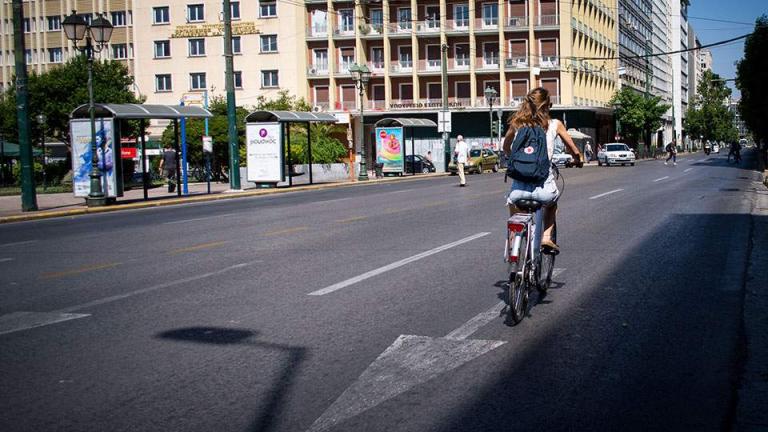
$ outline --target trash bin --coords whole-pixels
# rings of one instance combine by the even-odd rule
[[[377,178],[379,178],[383,177],[383,168],[384,164],[382,163],[376,163],[374,164],[375,168],[375,174]]]

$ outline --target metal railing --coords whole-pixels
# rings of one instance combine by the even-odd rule
[[[489,69],[494,70],[492,69],[498,70],[500,67],[500,59],[498,55],[494,56],[485,56],[476,58],[476,69],[484,69],[488,70]]]
[[[419,60],[418,65],[418,71],[441,71],[441,63],[442,65],[441,59],[428,59],[426,60]]]
[[[385,67],[385,63],[382,59],[382,61],[371,61],[367,62],[367,65],[370,70],[373,71],[379,72],[384,71]]]
[[[311,26],[307,28],[307,37],[327,37],[328,35],[328,29],[327,25],[323,26]]]
[[[498,24],[499,20],[498,17],[485,17],[481,18],[475,18],[475,31],[478,32],[490,30],[498,29]]]
[[[559,58],[556,56],[542,56],[539,60],[538,65],[542,68],[559,68]]]
[[[385,109],[386,108],[386,104],[384,100],[368,100],[366,107],[366,109],[371,110],[381,111]]]
[[[521,57],[511,57],[505,59],[505,69],[523,69],[529,67],[528,57],[524,57],[520,56]]]
[[[469,25],[469,18],[458,20],[453,19],[451,20],[446,20],[446,31],[468,31]]]
[[[537,26],[559,26],[559,15],[538,15],[537,18]]]
[[[440,32],[440,19],[437,20],[430,20],[420,21],[416,22],[416,30],[419,32]]]
[[[390,69],[392,73],[411,73],[413,70],[413,61],[401,61],[403,60],[391,63]]]
[[[525,16],[515,16],[511,17],[508,17],[506,23],[506,28],[517,28],[528,27],[528,18]]]
[[[319,64],[314,64],[309,66],[308,69],[308,75],[311,76],[326,76],[329,72],[328,65],[327,63],[321,64],[323,63]]]

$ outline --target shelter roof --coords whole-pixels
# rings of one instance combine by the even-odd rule
[[[120,119],[170,119],[193,118],[209,118],[214,116],[209,111],[203,108],[195,106],[162,105],[140,104],[95,104],[95,113],[96,117],[108,117]],[[82,104],[70,113],[70,118],[74,119],[89,118],[89,108],[87,104]]]
[[[333,115],[328,113],[318,113],[298,111],[256,111],[247,115],[245,119],[246,123],[255,122],[310,122],[331,123],[335,123],[339,120]]]
[[[385,118],[378,121],[375,125],[377,127],[402,126],[403,127],[437,127],[437,124],[433,121],[428,119],[418,118]]]

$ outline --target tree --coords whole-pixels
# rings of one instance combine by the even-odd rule
[[[663,116],[671,106],[661,103],[661,97],[645,97],[629,87],[624,87],[612,97],[610,103],[616,107],[615,114],[621,126],[622,132],[628,139],[629,143],[637,145],[641,137],[645,137],[646,148],[650,150],[650,137],[652,132],[661,126]]]
[[[685,129],[692,138],[701,138],[705,140],[733,142],[738,140],[738,131],[734,124],[734,115],[728,108],[726,104],[730,99],[731,91],[718,75],[707,69],[704,73],[697,90],[697,94],[687,112],[685,122]]]
[[[57,137],[69,145],[69,115],[77,106],[88,103],[87,72],[87,60],[82,56],[75,56],[66,63],[41,74],[34,73],[30,74],[28,83],[29,87],[30,113],[31,118],[39,114],[43,114],[47,117],[46,132]],[[94,61],[93,79],[94,99],[96,103],[139,103],[144,102],[133,93],[133,78],[124,64],[116,61]],[[15,103],[16,105],[16,88],[14,83],[0,97],[0,123],[6,136],[18,136]],[[40,132],[38,122],[30,121],[33,136],[38,136]]]
[[[764,15],[757,19],[753,33],[746,38],[743,59],[737,63],[737,75],[736,84],[741,93],[741,101],[739,107],[741,115],[747,126],[752,132],[761,152],[764,165],[768,164],[768,123],[766,115],[768,112],[768,83],[765,77],[768,70],[768,32],[768,16]]]

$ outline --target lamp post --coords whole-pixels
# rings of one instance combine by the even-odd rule
[[[46,163],[45,140],[45,124],[47,119],[45,114],[38,114],[36,119],[40,128],[40,143],[42,155],[42,174],[43,190],[45,191],[47,186],[46,183]]]
[[[489,108],[489,121],[490,141],[492,147],[493,145],[493,138],[494,134],[493,129],[493,103],[497,95],[497,91],[491,87],[487,87],[484,91],[484,95],[488,104]]]
[[[621,127],[618,114],[618,111],[621,107],[621,103],[617,102],[612,105],[614,109],[615,127],[615,141],[619,142],[621,135]]]
[[[88,206],[102,206],[106,204],[106,196],[102,187],[101,174],[98,165],[98,146],[96,140],[95,111],[93,89],[93,59],[94,53],[99,53],[105,48],[112,35],[113,25],[100,13],[90,24],[81,16],[77,15],[74,9],[71,15],[67,16],[62,23],[66,37],[74,44],[74,48],[86,55],[88,70],[89,111],[91,127],[91,157],[90,192],[86,200]],[[77,43],[85,39],[85,46],[80,47]]]
[[[368,180],[367,168],[366,164],[364,118],[364,103],[363,96],[371,75],[370,71],[366,65],[353,64],[349,69],[350,74],[351,73],[360,97],[360,125],[361,133],[359,134],[361,154],[360,171],[358,177],[358,181],[364,181]]]

